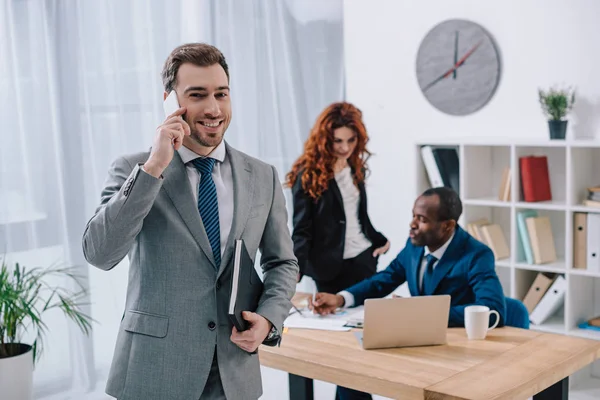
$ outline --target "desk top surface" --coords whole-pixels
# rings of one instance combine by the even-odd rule
[[[485,340],[468,340],[464,328],[448,328],[447,345],[373,350],[363,350],[352,331],[342,332],[300,329],[289,329],[284,334],[280,347],[261,346],[259,354],[262,365],[295,374],[393,398],[442,400],[525,399],[568,376],[600,357],[600,341],[507,327],[490,330]],[[295,297],[294,302],[304,296],[300,294]]]

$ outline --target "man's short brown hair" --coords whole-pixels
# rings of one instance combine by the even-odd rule
[[[178,70],[183,63],[191,63],[197,66],[205,67],[217,64],[221,65],[225,72],[229,82],[229,75],[228,66],[222,52],[215,47],[211,45],[203,43],[190,43],[179,46],[173,50],[165,62],[162,72],[162,77],[164,88],[167,93],[171,91],[176,85],[176,78]]]

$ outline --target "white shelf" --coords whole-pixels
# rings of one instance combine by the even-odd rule
[[[515,268],[528,270],[541,272],[562,273],[566,273],[567,271],[564,260],[563,261],[559,260],[559,261],[553,263],[539,264],[517,263],[513,264]]]
[[[490,197],[485,197],[481,198],[471,198],[462,200],[464,205],[486,206],[495,207],[510,207],[512,203],[505,201],[501,201],[496,198]]]
[[[600,331],[596,330],[588,329],[575,328],[569,330],[569,334],[575,336],[589,339],[600,340]]]
[[[592,271],[585,269],[570,269],[569,268],[568,273],[572,275],[583,276],[595,277],[600,278],[600,272],[598,271]]]
[[[539,202],[516,202],[515,205],[518,208],[523,209],[544,210],[548,210],[563,211],[567,209],[567,204],[563,201],[541,201]]]
[[[600,207],[592,207],[581,205],[574,205],[570,207],[570,211],[577,212],[596,213],[600,213]]]
[[[450,146],[454,145],[471,146],[499,146],[534,147],[575,147],[577,148],[600,147],[600,141],[580,139],[578,140],[571,140],[529,139],[521,140],[512,138],[508,139],[491,139],[487,137],[473,137],[455,138],[438,138],[432,141],[418,143],[419,145],[426,144]]]
[[[542,324],[538,325],[530,324],[530,329],[534,330],[548,333],[565,334],[566,332],[563,316],[553,316],[546,321]]]

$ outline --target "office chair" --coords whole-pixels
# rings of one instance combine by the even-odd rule
[[[506,318],[505,325],[525,329],[529,329],[529,314],[527,309],[524,304],[520,301],[516,299],[508,297],[505,297],[506,309]]]

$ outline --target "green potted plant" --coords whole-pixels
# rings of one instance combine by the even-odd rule
[[[31,399],[34,366],[41,356],[48,327],[43,320],[44,312],[54,309],[59,309],[87,335],[90,331],[92,319],[81,311],[82,301],[86,293],[73,269],[53,267],[45,268],[24,268],[17,263],[11,269],[4,259],[0,261],[0,397],[8,399]],[[74,280],[77,290],[68,290],[65,286],[55,287],[49,284],[48,278],[65,277],[68,283]],[[29,343],[24,343],[24,336],[31,338]]]
[[[575,102],[575,91],[571,88],[561,89],[553,87],[545,91],[539,88],[538,92],[540,104],[544,113],[547,117],[549,126],[550,136],[551,139],[565,139],[568,120],[565,119],[567,115],[572,109]]]

